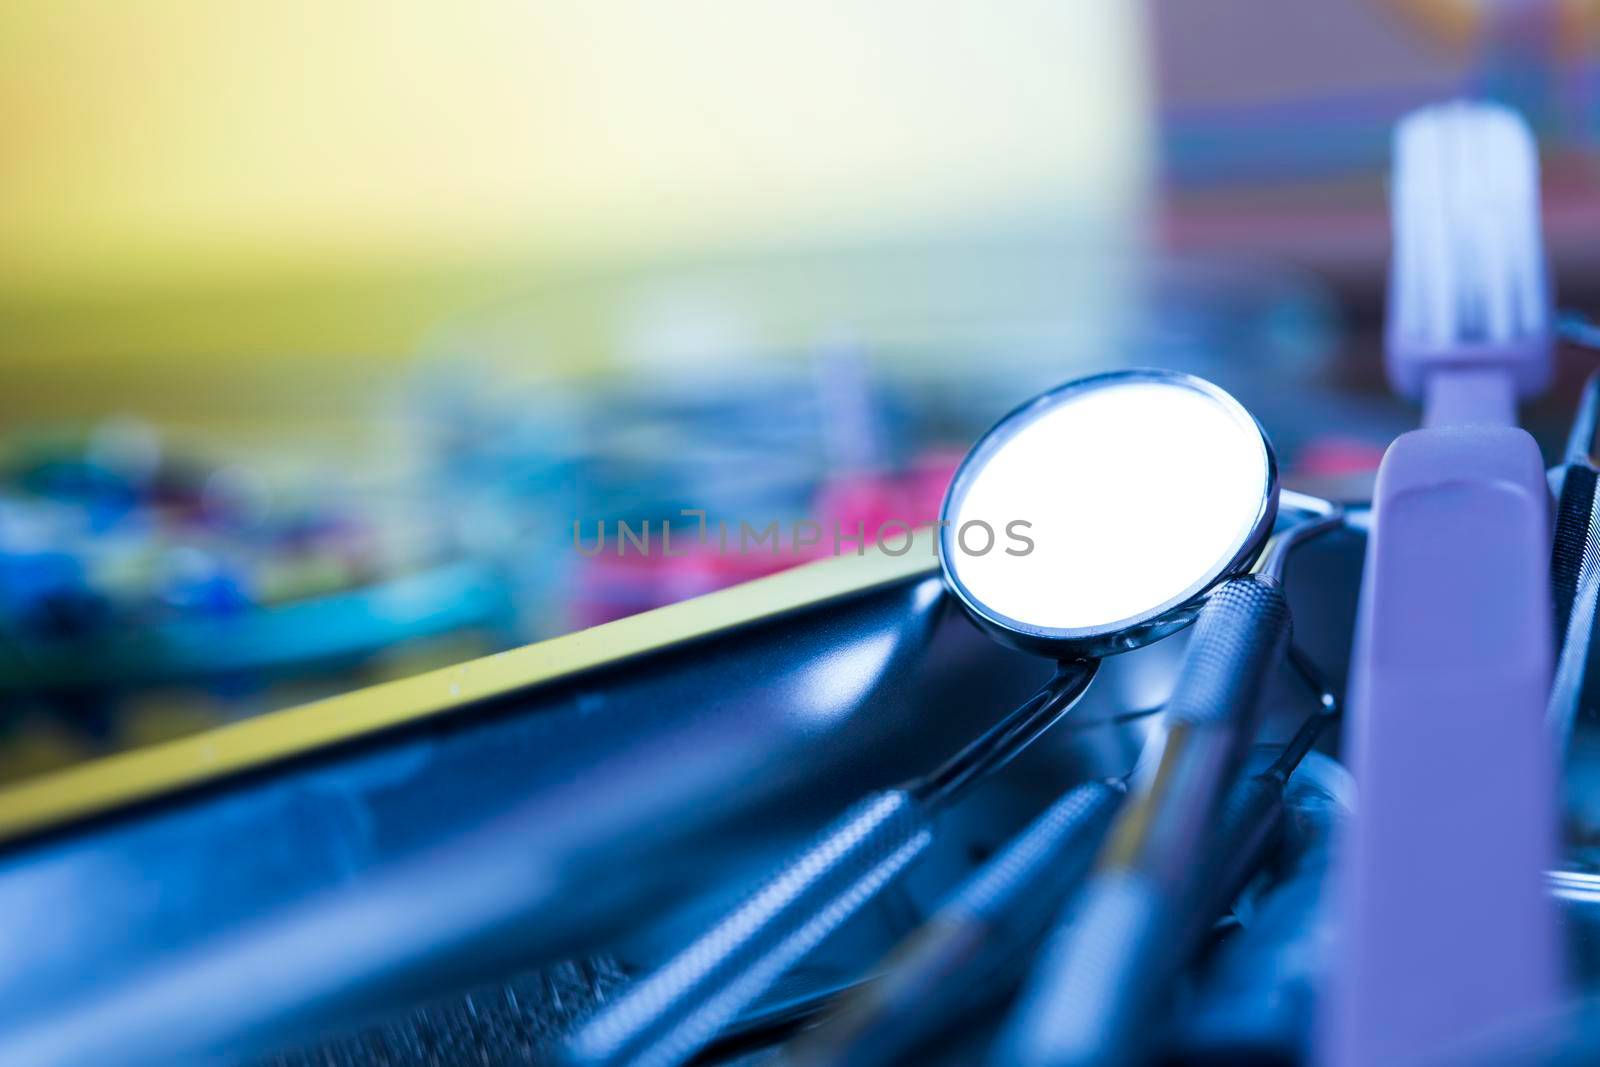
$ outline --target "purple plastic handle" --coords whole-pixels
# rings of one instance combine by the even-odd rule
[[[1506,1020],[1553,1007],[1561,993],[1563,968],[1556,912],[1542,885],[1554,851],[1557,797],[1552,746],[1543,719],[1553,663],[1548,582],[1549,494],[1539,450],[1527,433],[1503,422],[1514,401],[1509,374],[1496,386],[1478,368],[1429,388],[1427,428],[1402,435],[1390,446],[1379,469],[1352,672],[1345,748],[1360,789],[1358,813],[1341,861],[1340,890],[1345,936],[1322,1021],[1321,1061],[1335,1067],[1406,1061]]]
[[[1423,429],[1400,436],[1385,453],[1377,479],[1350,679],[1345,755],[1358,783],[1359,804],[1339,861],[1339,905],[1345,932],[1319,1024],[1319,1059],[1328,1067],[1414,1062],[1517,1018],[1550,1010],[1563,994],[1563,947],[1543,876],[1555,853],[1558,796],[1554,747],[1544,717],[1552,671],[1550,495],[1538,447],[1515,423],[1516,399],[1542,391],[1551,376],[1550,299],[1540,235],[1537,153],[1533,133],[1518,115],[1495,105],[1455,102],[1408,115],[1396,129],[1387,367],[1395,391],[1424,401]]]

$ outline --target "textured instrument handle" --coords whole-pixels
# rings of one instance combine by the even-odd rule
[[[843,815],[796,859],[788,864],[725,918],[653,973],[638,981],[576,1033],[566,1050],[567,1064],[594,1067],[628,1064],[632,1067],[675,1067],[691,1057],[911,862],[932,840],[927,821],[915,800],[903,789],[872,794]]]
[[[1046,920],[1058,910],[1060,900],[1087,870],[1110,822],[1127,794],[1121,782],[1093,781],[1078,785],[1055,802],[987,864],[967,880],[939,912],[952,921],[975,921],[998,927],[1026,926],[1036,913]]]
[[[843,998],[823,1023],[784,1047],[784,1067],[874,1067],[915,1062],[913,1054],[920,1046],[1008,996],[1054,913],[1080,882],[1126,792],[1121,782],[1095,781],[1077,786],[1058,800],[967,881],[924,923],[883,960],[880,977]]]
[[[1001,1061],[1031,1067],[1062,1067],[1141,1062],[1151,1021],[1145,1015],[1152,995],[1164,987],[1172,947],[1165,892],[1151,880],[1134,872],[1117,870],[1098,873],[1086,887],[1067,924],[1046,944],[1003,1039]]]
[[[1597,487],[1597,474],[1594,469],[1574,464],[1568,466],[1556,511],[1551,562],[1551,577],[1554,623],[1558,657],[1565,640],[1569,620],[1573,612]]]
[[[1233,721],[1239,714],[1253,714],[1270,667],[1282,656],[1291,628],[1289,606],[1276,580],[1254,575],[1225,582],[1209,596],[1198,617],[1182,671],[1165,716],[1169,727]]]
[[[1041,1067],[1141,1062],[1154,1028],[1153,1016],[1187,957],[1195,922],[1177,910],[1192,899],[1191,889],[1210,862],[1225,795],[1249,735],[1265,678],[1284,650],[1290,632],[1290,610],[1275,580],[1251,575],[1219,585],[1202,608],[1167,715],[1168,740],[1158,778],[1131,817],[1125,813],[1118,827],[1130,836],[1126,847],[1112,850],[1113,863],[1095,874],[1064,926],[1047,946],[1005,1038],[1008,1061]],[[1245,795],[1234,815],[1246,825],[1257,797]],[[1194,904],[1210,910],[1204,892]]]

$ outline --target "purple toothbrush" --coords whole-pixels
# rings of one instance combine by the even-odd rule
[[[1543,717],[1552,673],[1549,491],[1538,447],[1515,423],[1516,400],[1543,389],[1550,376],[1550,312],[1540,236],[1535,145],[1522,119],[1501,107],[1454,102],[1413,113],[1396,130],[1392,209],[1394,236],[1388,331],[1388,372],[1395,389],[1424,403],[1423,429],[1403,434],[1387,449],[1376,484],[1350,690],[1345,751],[1360,788],[1359,808],[1339,868],[1345,935],[1322,1021],[1320,1060],[1333,1067],[1409,1061],[1482,1028],[1552,1006],[1562,992],[1563,966],[1555,911],[1542,886],[1556,840],[1555,760]],[[1442,870],[1451,872],[1448,893],[1437,889]]]

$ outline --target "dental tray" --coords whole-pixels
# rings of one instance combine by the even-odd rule
[[[528,648],[94,763],[0,792],[0,894],[10,914],[40,917],[16,929],[0,989],[0,1062],[118,1062],[127,1048],[154,1049],[153,1062],[393,1063],[544,1062],[574,998],[597,1000],[664,957],[851,799],[925,768],[972,736],[1049,674],[1048,664],[992,643],[948,604],[929,545],[897,558],[877,553],[822,562]],[[1129,769],[1152,711],[1166,701],[1185,638],[1181,635],[1112,660],[1065,725],[945,815],[937,844],[905,879],[750,1012],[736,1033],[787,1025],[786,1007],[855,980],[955,884],[1068,785]],[[1289,577],[1299,640],[1330,676],[1342,678],[1363,546],[1353,530],[1306,546]],[[1284,676],[1269,691],[1264,737],[1282,739],[1306,704],[1303,689]]]

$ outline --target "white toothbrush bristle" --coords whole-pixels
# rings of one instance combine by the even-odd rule
[[[1460,102],[1420,110],[1402,121],[1396,131],[1392,199],[1393,238],[1391,343],[1419,354],[1468,346],[1513,346],[1542,342],[1549,334],[1549,315],[1539,211],[1537,151],[1531,132],[1517,113],[1494,105]]]

